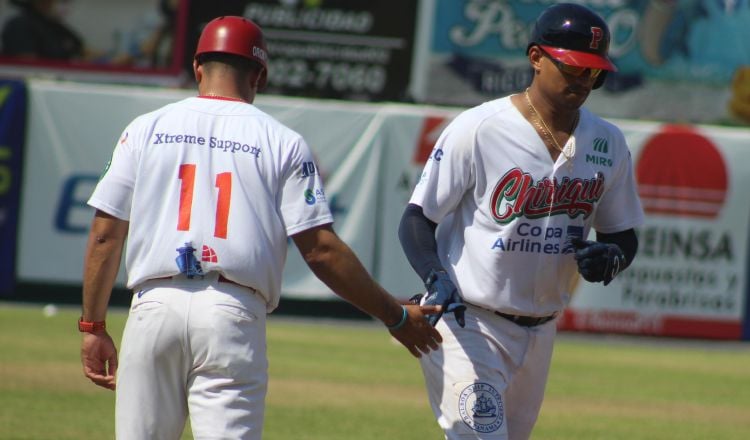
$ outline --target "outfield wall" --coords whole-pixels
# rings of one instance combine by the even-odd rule
[[[747,322],[748,231],[750,219],[746,189],[750,184],[750,130],[623,121],[615,121],[623,130],[631,148],[646,212],[646,224],[638,230],[642,247],[634,264],[608,287],[578,281],[570,307],[560,322],[561,329],[729,339],[750,339]],[[1,289],[12,289],[12,281],[79,285],[87,231],[93,212],[85,204],[123,128],[136,115],[191,95],[193,91],[95,85],[35,80],[27,82],[23,100],[28,106],[23,145],[0,157],[0,184],[9,172],[8,185],[0,185],[0,232],[17,238],[17,245],[5,239],[0,244]],[[401,251],[396,232],[401,213],[439,132],[460,109],[389,104],[375,105],[261,96],[256,105],[305,136],[316,155],[326,183],[326,196],[333,209],[338,233],[349,243],[375,278],[397,296],[408,297],[422,288]],[[327,300],[337,297],[311,275],[295,249],[291,249],[284,275],[283,296],[290,299]],[[0,110],[0,147],[24,130],[18,122],[18,106],[3,98]],[[0,83],[0,90],[20,90],[17,83]],[[11,196],[20,195],[18,209]],[[537,235],[543,240],[544,231],[529,231]],[[117,283],[125,284],[122,270]]]

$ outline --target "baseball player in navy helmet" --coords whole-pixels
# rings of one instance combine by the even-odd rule
[[[556,319],[567,304],[578,277],[606,286],[633,261],[638,246],[634,229],[644,217],[635,184],[630,153],[621,130],[582,107],[592,90],[601,86],[607,74],[617,69],[608,56],[610,33],[604,20],[586,7],[575,4],[556,4],[543,11],[536,21],[526,54],[534,74],[530,87],[519,93],[491,101],[460,113],[442,132],[401,220],[399,236],[408,259],[427,287],[420,303],[442,305],[441,312],[429,318],[443,336],[442,347],[420,359],[431,407],[447,439],[528,439],[541,408],[556,331]],[[589,240],[590,230],[596,230],[596,240]]]
[[[97,210],[90,231],[84,265],[81,358],[85,375],[97,385],[116,390],[116,438],[173,440],[180,437],[189,414],[194,439],[261,439],[268,370],[266,354],[266,315],[278,305],[288,237],[292,239],[313,272],[337,294],[383,322],[394,337],[416,356],[437,348],[441,335],[426,321],[423,312],[436,312],[437,306],[403,306],[370,277],[350,248],[337,237],[315,158],[303,138],[251,104],[267,78],[268,58],[261,28],[245,18],[228,16],[209,21],[198,42],[194,65],[199,94],[138,117],[127,126],[115,146],[111,161],[88,203]],[[105,325],[105,314],[126,238],[127,285],[134,293],[119,355]]]

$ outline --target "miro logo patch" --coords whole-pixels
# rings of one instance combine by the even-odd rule
[[[603,155],[591,154],[586,154],[586,162],[601,166],[612,167],[613,163],[612,158],[603,156],[604,155],[610,156],[609,155],[608,141],[604,138],[597,138],[594,139],[592,148],[594,152],[602,154]]]
[[[593,143],[593,150],[597,152],[607,154],[608,152],[608,144],[606,139],[602,138],[596,138]]]

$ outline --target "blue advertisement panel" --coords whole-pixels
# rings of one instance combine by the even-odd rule
[[[22,149],[24,144],[27,98],[26,88],[24,82],[0,80],[0,295],[11,293],[14,286],[15,270],[15,257],[22,162]]]
[[[590,0],[578,2],[598,12],[608,24],[612,37],[609,54],[620,71],[608,76],[604,87],[591,95],[588,106],[606,117],[750,125],[750,3],[730,0]],[[544,0],[460,0],[450,2],[436,1],[432,23],[430,53],[425,70],[425,95],[428,102],[455,105],[475,105],[484,101],[523,90],[530,83],[531,73],[525,53],[535,18],[554,1]]]
[[[742,334],[741,339],[743,340],[750,341],[750,283],[747,283],[745,290],[745,307],[743,321],[742,330]],[[747,273],[750,273],[750,254],[747,260]],[[748,248],[750,252],[750,245]]]

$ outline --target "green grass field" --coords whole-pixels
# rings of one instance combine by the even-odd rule
[[[607,439],[750,439],[750,344],[667,340],[562,334],[557,343],[546,400],[533,438],[558,440]],[[402,347],[393,343],[383,327],[368,324],[295,321],[271,315],[268,336],[271,377],[264,440],[373,439],[419,440],[443,438],[434,422],[427,403],[418,364]],[[80,311],[63,308],[53,317],[44,317],[41,306],[14,306],[0,302],[0,439],[113,439],[114,394],[91,384],[82,376],[79,355],[80,337],[74,325]],[[118,341],[125,321],[125,311],[115,311],[107,318],[111,333]],[[189,428],[183,438],[190,439]]]

